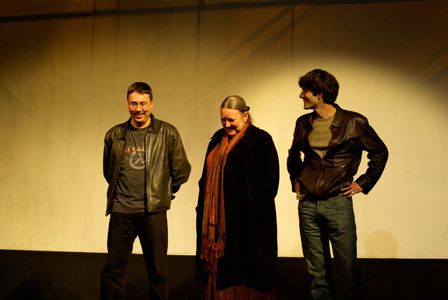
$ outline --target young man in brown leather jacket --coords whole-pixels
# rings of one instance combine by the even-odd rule
[[[300,116],[296,122],[293,141],[289,153],[287,164],[293,189],[299,201],[299,218],[302,247],[308,271],[312,277],[310,292],[312,299],[334,299],[335,295],[332,277],[330,250],[330,242],[333,250],[336,277],[340,283],[339,289],[342,300],[360,299],[362,294],[358,267],[356,263],[357,254],[356,243],[357,239],[355,219],[353,210],[352,197],[356,194],[362,192],[367,195],[379,179],[385,167],[388,156],[387,148],[368,122],[367,118],[360,114],[342,109],[335,102],[338,94],[339,84],[334,76],[322,69],[315,69],[302,76],[299,81],[304,108],[313,112]],[[354,180],[364,150],[369,160],[366,172]]]

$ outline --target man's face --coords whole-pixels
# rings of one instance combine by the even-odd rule
[[[323,104],[323,101],[322,94],[313,95],[313,92],[310,91],[305,89],[302,89],[300,94],[299,96],[303,101],[304,109],[314,109],[318,107],[316,106]]]
[[[229,136],[233,136],[237,134],[241,129],[243,129],[246,124],[248,119],[248,115],[247,112],[243,113],[238,110],[235,109],[221,108],[221,122],[224,129]]]
[[[153,107],[153,101],[150,99],[149,94],[141,94],[137,92],[132,92],[134,93],[129,94],[127,101],[128,101],[128,107],[131,118],[131,123],[134,127],[139,128],[147,127],[150,123],[150,115],[152,111]]]

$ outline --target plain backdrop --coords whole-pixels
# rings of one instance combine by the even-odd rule
[[[369,195],[355,195],[359,256],[370,258],[448,258],[448,176],[447,140],[448,118],[448,5],[446,1],[404,1],[334,4],[292,4],[262,5],[263,1],[201,1],[200,7],[196,1],[46,1],[28,0],[24,1],[1,1],[0,13],[0,249],[88,252],[105,252],[108,219],[105,215],[106,183],[102,175],[103,134],[112,126],[127,119],[126,90],[133,81],[147,81],[154,89],[154,115],[176,126],[180,132],[192,167],[191,177],[177,195],[169,212],[169,254],[195,254],[195,212],[200,174],[209,137],[220,127],[219,105],[226,96],[238,93],[250,106],[255,125],[266,130],[272,135],[279,154],[281,174],[277,203],[279,255],[290,257],[302,256],[298,227],[297,202],[290,186],[286,163],[296,118],[305,112],[298,96],[297,78],[314,68],[322,68],[334,74],[340,83],[339,106],[364,114],[389,148],[390,156],[383,176]],[[134,252],[138,254],[141,250],[136,241]],[[365,160],[359,172],[365,172]]]

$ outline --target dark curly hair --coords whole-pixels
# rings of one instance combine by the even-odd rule
[[[304,90],[308,90],[312,92],[315,96],[319,94],[323,94],[323,101],[328,104],[333,104],[338,96],[339,86],[338,82],[334,76],[326,71],[321,69],[315,69],[300,77],[298,82],[299,86]]]

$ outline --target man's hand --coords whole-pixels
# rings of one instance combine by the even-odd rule
[[[303,196],[300,192],[300,183],[296,180],[294,180],[294,190],[296,193],[296,200],[302,200]]]
[[[352,182],[350,186],[342,188],[341,189],[342,192],[344,196],[352,197],[354,195],[363,191],[362,187],[358,184],[356,182]]]
[[[294,180],[294,190],[296,193],[300,192],[300,185],[298,181],[296,180]]]

